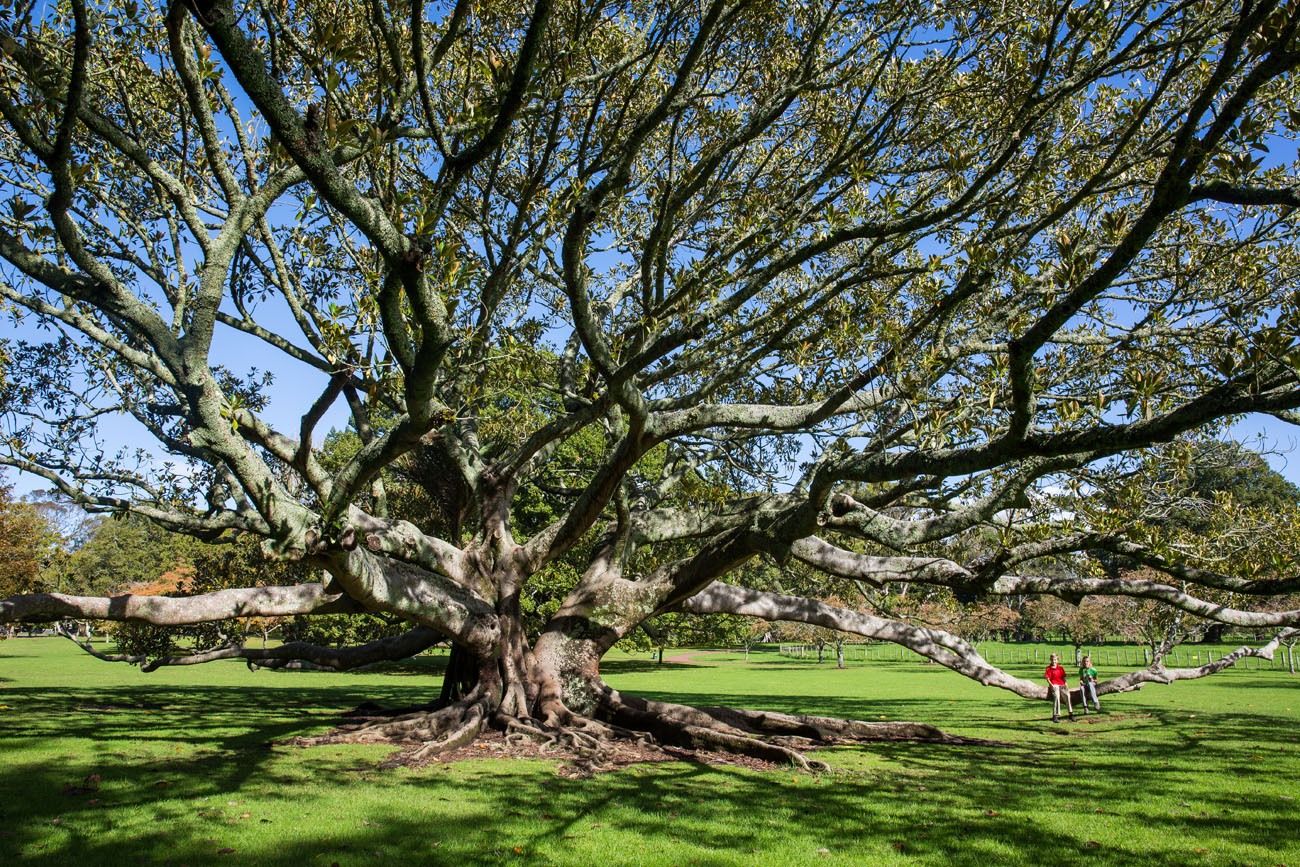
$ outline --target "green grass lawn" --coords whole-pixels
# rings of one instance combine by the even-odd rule
[[[381,864],[781,865],[804,864],[1300,864],[1300,677],[1275,670],[1243,671],[1106,698],[1108,714],[1071,724],[1051,725],[1046,706],[980,686],[936,666],[910,662],[851,661],[847,670],[777,655],[670,651],[666,664],[616,654],[606,665],[609,682],[624,691],[690,703],[718,703],[868,719],[914,719],[1007,744],[1001,747],[938,747],[919,744],[880,744],[821,752],[835,770],[821,775],[680,763],[645,765],[579,782],[555,776],[553,762],[485,760],[411,770],[377,770],[384,747],[268,748],[268,741],[327,729],[339,712],[366,700],[413,704],[437,688],[437,658],[398,671],[349,674],[251,672],[235,661],[143,674],[134,668],[95,661],[61,638],[0,641],[0,864],[202,864],[333,865]],[[91,773],[101,776],[98,792],[64,793]]]

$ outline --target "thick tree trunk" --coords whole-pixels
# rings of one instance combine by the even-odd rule
[[[1225,640],[1225,635],[1229,627],[1229,624],[1217,623],[1212,623],[1206,627],[1205,631],[1200,639],[1200,643],[1216,644],[1221,643]]]
[[[461,618],[459,631],[439,630],[455,641],[439,701],[410,712],[362,719],[329,735],[306,739],[303,743],[388,742],[406,747],[398,761],[419,760],[465,746],[490,726],[503,733],[508,746],[529,741],[561,754],[581,773],[598,768],[619,742],[736,753],[768,761],[782,761],[806,768],[814,766],[802,753],[807,748],[846,741],[910,738],[955,742],[934,728],[907,723],[862,723],[673,705],[622,696],[602,681],[599,662],[615,643],[657,611],[672,596],[673,584],[623,580],[618,574],[615,545],[600,555],[530,647],[518,602],[525,566],[503,535],[500,548],[481,548],[469,559],[465,582],[474,586],[478,599],[495,598],[486,617],[481,602],[466,595],[461,607],[478,619]]]
[[[473,652],[459,645],[453,644],[445,672],[439,700],[439,704],[449,704],[465,697],[476,686],[480,664]]]
[[[602,687],[599,666],[600,660],[617,639],[617,635],[608,632],[604,635],[586,618],[569,617],[555,619],[539,638],[533,653],[533,670],[539,686],[538,709],[543,720],[551,723],[563,717],[565,711],[586,716],[594,716],[599,706]]]

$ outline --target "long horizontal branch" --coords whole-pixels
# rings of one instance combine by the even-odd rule
[[[1009,575],[996,579],[990,591],[998,595],[1047,594],[1073,599],[1088,595],[1111,596],[1127,596],[1154,599],[1200,617],[1229,625],[1253,628],[1283,627],[1300,625],[1300,610],[1261,612],[1242,610],[1204,600],[1190,595],[1173,586],[1153,581],[1130,579],[1061,578],[1042,576],[1019,576]]]
[[[876,585],[908,581],[955,588],[979,587],[979,591],[1002,596],[1027,595],[1052,595],[1075,601],[1085,596],[1125,596],[1154,599],[1197,616],[1229,625],[1256,628],[1300,626],[1300,610],[1261,612],[1237,609],[1195,597],[1171,585],[1153,581],[1127,578],[1113,579],[1072,577],[1005,575],[989,580],[953,561],[942,558],[906,557],[875,557],[842,549],[816,537],[809,537],[792,545],[791,551],[799,560],[830,574]]]
[[[974,647],[959,637],[940,630],[911,625],[837,607],[812,599],[760,591],[715,582],[680,605],[683,611],[699,614],[725,613],[756,617],[766,620],[806,623],[898,644],[982,684],[1002,688],[1028,699],[1047,699],[1047,686],[1012,676],[984,660]],[[1129,673],[1098,684],[1099,695],[1138,689],[1145,683],[1166,683],[1209,676],[1250,657],[1272,659],[1279,644],[1300,635],[1300,629],[1285,629],[1260,648],[1243,646],[1200,667],[1169,669],[1159,665]]]
[[[798,560],[826,572],[879,587],[889,583],[913,582],[949,585],[968,581],[973,577],[971,572],[953,561],[942,558],[922,557],[886,557],[861,554],[840,548],[816,536],[797,540],[790,548],[790,553]]]
[[[1190,201],[1209,200],[1244,206],[1271,206],[1294,207],[1300,206],[1300,194],[1296,189],[1288,187],[1267,187],[1244,185],[1233,185],[1218,180],[1192,188],[1189,194]]]
[[[681,610],[698,614],[724,613],[756,617],[770,621],[785,621],[807,623],[898,644],[982,684],[1002,688],[1026,698],[1042,699],[1047,697],[1047,687],[1010,675],[987,662],[972,645],[959,637],[941,630],[926,628],[837,607],[812,599],[749,589],[714,581],[698,594],[681,603]]]
[[[436,630],[442,635],[483,654],[490,653],[500,639],[500,626],[494,606],[468,585],[460,583],[440,570],[431,570],[377,552],[353,539],[339,539],[339,546],[321,554],[319,560],[351,598],[370,611],[384,611]]]
[[[1254,595],[1278,595],[1300,591],[1300,576],[1274,579],[1244,579],[1168,560],[1144,546],[1124,540],[1108,537],[1099,537],[1093,547],[1099,548],[1130,557],[1146,565],[1179,579],[1205,586]]]
[[[445,576],[458,583],[465,583],[469,573],[466,554],[451,543],[422,531],[416,525],[404,520],[387,520],[373,516],[353,506],[347,513],[347,524],[362,536],[367,547],[372,551],[390,556]]]
[[[845,494],[836,494],[830,500],[831,512],[823,518],[825,526],[844,530],[891,547],[900,548],[950,537],[989,519],[998,512],[1011,507],[1035,481],[1051,473],[1067,470],[1089,462],[1096,455],[1087,454],[1048,459],[1035,459],[1026,462],[985,496],[929,518],[906,520],[895,519],[873,509]]]
[[[185,597],[125,594],[103,597],[45,593],[19,595],[0,600],[0,622],[47,622],[66,618],[142,622],[157,625],[176,626],[227,620],[242,617],[265,617],[356,612],[360,610],[354,601],[341,594],[330,594],[321,583],[230,589]]]
[[[30,459],[12,453],[0,455],[0,466],[10,466],[44,479],[73,503],[90,512],[134,513],[170,530],[191,535],[197,538],[214,538],[227,531],[248,532],[269,534],[269,527],[259,515],[248,510],[221,510],[205,515],[181,511],[166,505],[124,497],[89,493],[82,485],[97,478],[87,475],[71,479]],[[113,479],[113,483],[141,486],[135,479]],[[155,493],[146,489],[148,495]]]
[[[307,662],[320,667],[342,671],[386,661],[402,661],[444,640],[438,632],[427,627],[419,626],[400,635],[383,638],[363,645],[334,648],[303,642],[290,642],[275,648],[241,648],[240,657],[260,667],[276,669],[290,667],[296,662]]]
[[[144,672],[151,672],[165,666],[192,665],[227,659],[244,659],[252,667],[279,669],[293,667],[295,663],[306,662],[314,666],[338,671],[349,670],[385,661],[399,661],[410,657],[436,644],[442,638],[437,632],[426,627],[420,626],[399,635],[387,637],[361,645],[335,648],[299,641],[289,642],[274,648],[251,648],[235,644],[189,654],[169,655],[150,659],[147,655],[117,654],[106,653],[76,639],[66,632],[60,632],[94,657],[106,661],[139,664]]]
[[[656,430],[675,435],[711,427],[744,428],[785,431],[801,429],[831,416],[868,411],[877,407],[888,397],[897,395],[897,388],[865,390],[808,403],[786,405],[772,404],[703,404],[686,409],[657,413],[654,423]]]
[[[1278,633],[1272,640],[1258,648],[1242,646],[1200,667],[1166,668],[1161,664],[1128,673],[1098,684],[1098,694],[1121,692],[1136,689],[1147,683],[1167,684],[1179,680],[1198,679],[1226,669],[1247,658],[1258,658],[1272,660],[1279,645],[1300,635],[1300,629],[1285,629]]]
[[[1219,385],[1167,412],[1129,423],[1100,425],[1083,430],[1034,433],[1018,438],[1001,438],[971,447],[919,449],[902,453],[860,453],[821,468],[813,483],[813,493],[827,492],[836,481],[881,482],[922,475],[954,476],[985,471],[1008,462],[1032,457],[1059,458],[1088,454],[1096,458],[1167,441],[1212,419],[1247,412],[1270,412],[1300,408],[1300,386],[1293,373],[1282,373],[1264,390],[1256,385],[1265,371],[1254,371]]]
[[[750,498],[740,498],[727,504],[725,511],[715,513],[697,508],[658,508],[637,512],[632,515],[630,530],[636,544],[658,543],[711,536],[754,522],[757,517],[766,514],[775,514],[799,503],[791,496],[765,494]]]

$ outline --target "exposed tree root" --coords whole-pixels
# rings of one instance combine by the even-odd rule
[[[483,731],[491,712],[491,693],[485,689],[475,689],[465,699],[434,709],[403,712],[395,716],[375,718],[368,717],[359,722],[345,725],[324,735],[294,739],[291,743],[303,746],[350,743],[387,743],[406,748],[397,764],[417,762],[445,751],[453,750],[471,742]]]
[[[921,741],[933,743],[971,745],[992,743],[950,735],[933,726],[910,722],[873,722],[744,710],[724,707],[699,708],[619,695],[617,691],[606,688],[603,694],[603,708],[612,719],[651,730],[663,741],[690,747],[726,750],[773,762],[784,761],[807,770],[825,769],[824,763],[806,758],[804,750],[835,744],[878,741]]]
[[[927,724],[904,721],[870,722],[816,716],[794,715],[765,711],[754,711],[725,707],[701,707],[694,710],[718,721],[761,735],[785,735],[806,738],[817,743],[830,743],[844,741],[864,742],[885,741],[919,741],[959,745],[987,744],[991,742],[951,735],[936,727]],[[658,702],[648,702],[658,710],[666,706]]]
[[[782,734],[759,738],[755,733],[712,718],[697,709],[681,705],[673,705],[636,698],[624,699],[614,690],[607,690],[602,701],[602,712],[617,723],[626,727],[649,732],[660,742],[690,749],[721,750],[773,763],[790,764],[805,770],[824,770],[828,767],[822,762],[808,759],[802,751],[815,745],[811,738]]]
[[[556,725],[536,720],[498,715],[495,727],[503,729],[507,747],[522,747],[529,744],[535,745],[540,755],[554,755],[567,760],[558,772],[566,776],[583,777],[615,769],[627,752],[626,746],[633,745],[639,754],[658,750],[654,740],[648,733],[636,731],[566,712],[563,724]]]
[[[539,754],[561,757],[567,760],[563,770],[564,775],[583,777],[611,769],[606,760],[612,753],[605,733],[574,727],[555,728],[532,720],[504,716],[501,720],[505,727],[505,741],[508,746],[521,746],[530,741],[537,745]]]
[[[640,761],[694,758],[705,761],[727,761],[726,755],[741,757],[758,766],[789,765],[808,771],[827,770],[827,764],[804,755],[809,749],[836,744],[875,741],[919,741],[944,744],[991,744],[985,741],[955,737],[929,725],[907,722],[868,722],[714,707],[697,708],[622,695],[601,684],[599,705],[593,715],[580,715],[563,706],[549,707],[538,717],[505,714],[495,704],[490,690],[475,689],[461,701],[431,709],[409,710],[386,716],[371,713],[328,734],[293,740],[298,745],[353,743],[386,743],[403,748],[383,765],[418,765],[452,756],[485,755],[464,749],[490,729],[501,734],[491,744],[479,743],[474,746],[516,756],[563,759],[558,774],[580,778]]]

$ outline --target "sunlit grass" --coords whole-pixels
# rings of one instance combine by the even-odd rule
[[[874,745],[823,752],[837,770],[824,776],[664,762],[577,782],[555,776],[552,763],[488,760],[397,771],[377,771],[384,747],[267,748],[269,741],[327,729],[341,711],[367,700],[396,704],[424,701],[437,686],[438,657],[398,672],[343,674],[251,672],[236,662],[142,674],[133,668],[94,661],[58,638],[0,642],[0,864],[598,864],[1070,864],[1299,864],[1300,679],[1279,671],[1238,672],[1104,699],[1108,714],[1071,724],[1051,725],[1045,706],[979,686],[934,665],[851,660],[848,670],[762,653],[671,651],[662,666],[642,656],[615,655],[605,668],[618,689],[696,704],[727,704],[874,719],[917,719],[1004,743],[1003,747],[937,747],[918,744]],[[72,791],[92,772],[101,778],[96,792]]]

